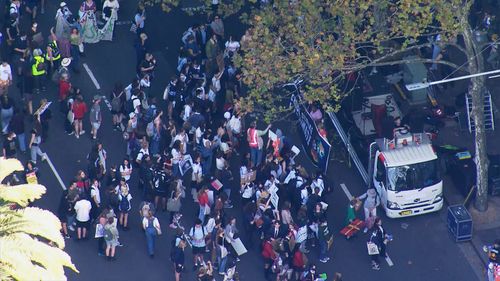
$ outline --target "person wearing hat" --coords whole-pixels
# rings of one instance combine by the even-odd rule
[[[366,226],[364,230],[365,234],[368,230],[373,224],[373,220],[376,218],[377,214],[376,210],[377,208],[380,204],[380,199],[375,189],[371,188],[367,190],[367,192],[356,198],[359,200],[361,200],[365,199],[364,205],[364,209]]]
[[[100,128],[102,121],[101,108],[100,104],[101,98],[101,96],[97,95],[95,95],[93,99],[93,105],[90,111],[90,115],[91,131],[92,139],[96,140],[98,129]]]
[[[63,77],[68,80],[70,78],[68,66],[71,64],[71,59],[69,58],[66,58],[62,59],[60,67],[52,74],[52,78],[53,82],[57,84]]]
[[[45,60],[43,56],[42,57],[43,53],[41,49],[35,49],[33,52],[33,63],[31,68],[32,70],[32,75],[34,79],[35,84],[34,91],[35,93],[39,93],[41,89],[41,91],[45,91],[45,84],[46,64]]]

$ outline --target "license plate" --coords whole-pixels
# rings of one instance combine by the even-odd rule
[[[412,214],[412,210],[407,210],[405,211],[401,211],[400,214],[402,216],[411,215]]]

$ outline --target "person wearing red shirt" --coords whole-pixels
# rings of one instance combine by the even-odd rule
[[[200,191],[198,195],[198,202],[200,207],[199,216],[198,218],[202,221],[202,225],[204,222],[204,220],[207,213],[209,213],[209,211],[207,212],[206,208],[210,208],[209,203],[208,193],[208,189],[205,187],[203,187]]]
[[[67,112],[66,99],[68,97],[71,87],[71,83],[70,83],[67,75],[63,75],[59,81],[59,95],[58,99],[60,103],[60,111],[64,113]]]
[[[84,116],[87,111],[87,107],[81,95],[78,95],[75,102],[74,102],[72,106],[72,110],[74,114],[74,122],[75,134],[76,138],[80,138],[78,137],[86,132],[83,130],[82,120]]]
[[[272,265],[274,261],[277,257],[277,253],[274,251],[272,243],[273,239],[271,237],[267,237],[265,241],[262,248],[262,252],[261,253],[264,259],[264,271],[265,279],[269,281],[270,279],[271,281],[272,269]]]
[[[300,251],[299,248],[299,246],[301,245],[297,244],[294,250],[293,258],[292,263],[293,268],[296,276],[296,279],[299,280],[299,276],[303,274],[302,273],[304,270],[307,262],[305,260],[305,254]]]

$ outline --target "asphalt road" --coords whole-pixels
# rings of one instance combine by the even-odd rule
[[[355,281],[437,281],[450,280],[465,281],[478,280],[473,271],[456,245],[448,236],[444,218],[445,210],[433,214],[396,220],[384,219],[385,228],[395,237],[388,247],[388,252],[395,264],[392,268],[383,261],[381,271],[376,272],[371,270],[369,257],[366,253],[366,235],[362,234],[350,240],[346,240],[339,234],[335,236],[334,246],[328,255],[332,258],[327,264],[317,263],[320,272],[327,272],[330,277],[336,271],[344,273],[344,280]],[[66,251],[70,254],[81,274],[68,272],[68,280],[152,280],[173,280],[173,273],[169,259],[171,232],[167,227],[168,216],[164,213],[158,215],[165,234],[157,239],[155,259],[147,257],[145,237],[140,226],[139,214],[134,211],[130,215],[130,231],[120,233],[120,240],[125,246],[117,248],[117,262],[108,262],[97,255],[97,242],[93,240],[80,242],[67,240]],[[86,57],[81,60],[87,63],[101,86],[99,92],[84,70],[72,78],[72,83],[81,88],[87,102],[97,93],[108,95],[115,82],[119,81],[126,85],[134,77],[135,54],[132,43],[133,35],[128,31],[129,24],[115,26],[115,41],[86,46]],[[160,96],[176,61],[176,52],[181,34],[194,20],[179,12],[168,15],[149,9],[146,30],[152,39],[153,51],[159,62],[156,79],[151,90],[152,95]],[[68,183],[78,170],[87,168],[86,158],[92,143],[88,134],[80,139],[65,134],[63,130],[63,117],[54,106],[49,138],[42,148],[50,157],[64,182]],[[338,184],[345,183],[353,195],[360,195],[365,188],[357,172],[343,164],[332,161],[328,175],[334,182],[336,188],[329,198],[329,223],[335,233],[342,228],[348,201]],[[125,144],[119,133],[112,130],[110,112],[104,107],[104,123],[98,135],[108,153],[108,166],[119,163],[125,155]],[[51,210],[56,211],[62,189],[46,163],[40,163],[40,182],[48,188],[47,194],[36,204]],[[237,267],[241,280],[263,280],[262,261],[259,250],[256,246],[243,256]],[[183,202],[184,226],[191,227],[197,210],[188,196]],[[57,4],[50,1],[47,12],[40,21],[45,31],[52,24]],[[135,6],[129,1],[121,1],[120,20],[131,20]],[[295,122],[278,124],[298,145]],[[136,184],[132,184],[132,210],[136,210],[142,198]],[[186,269],[183,280],[195,280],[191,267],[191,254],[187,250]],[[52,85],[44,96],[50,100],[56,101],[56,88]],[[310,261],[317,262],[317,249],[311,249]],[[298,160],[312,170],[311,163],[301,155]],[[229,212],[238,216],[240,212],[236,200],[236,207]],[[69,3],[75,12],[78,3]],[[84,125],[89,133],[88,122]]]

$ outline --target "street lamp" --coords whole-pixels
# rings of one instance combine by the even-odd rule
[[[408,84],[405,86],[408,91],[413,91],[427,88],[430,86],[434,85],[439,84],[461,80],[475,77],[488,75],[493,74],[500,73],[500,69],[496,69],[498,70],[495,70],[473,74],[447,79],[436,81],[429,82],[425,81],[418,83]],[[500,75],[495,75],[488,78],[493,78],[500,77]]]

